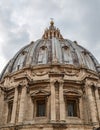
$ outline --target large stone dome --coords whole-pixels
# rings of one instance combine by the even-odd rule
[[[48,65],[56,63],[58,64],[67,65],[72,65],[75,67],[84,67],[94,71],[99,72],[99,64],[93,55],[86,49],[79,45],[78,44],[76,41],[72,41],[67,39],[64,39],[60,33],[60,30],[54,26],[54,22],[52,20],[48,29],[46,29],[41,39],[38,40],[34,42],[33,41],[28,45],[24,47],[12,58],[4,69],[1,75],[1,79],[5,74],[14,72],[19,70],[23,68],[24,67],[31,66],[44,65],[42,64]]]
[[[1,75],[0,84],[0,130],[61,130],[91,130],[95,129],[96,130],[100,129],[100,77],[99,73],[100,71],[99,64],[93,55],[87,50],[81,46],[75,41],[73,42],[67,39],[63,38],[59,30],[54,26],[54,22],[52,20],[49,28],[45,30],[43,35],[41,39],[37,40],[36,42],[32,42],[23,48],[12,58],[4,69]]]

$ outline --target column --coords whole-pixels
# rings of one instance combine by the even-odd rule
[[[97,118],[96,106],[93,95],[92,94],[91,86],[87,86],[88,96],[89,104],[90,108],[90,112],[92,120],[93,125],[94,124],[97,124],[98,123]]]
[[[97,107],[98,111],[97,109],[98,113],[99,120],[100,122],[100,101],[99,97],[98,88],[96,86],[95,92],[95,96]]]
[[[25,85],[22,89],[21,97],[20,102],[19,113],[18,122],[21,123],[23,122],[24,114],[25,110],[25,106],[26,94],[26,87]]]
[[[56,119],[56,107],[55,104],[56,106],[55,101],[55,89],[54,82],[52,82],[50,83],[51,87],[51,121],[55,121]]]
[[[17,106],[18,94],[18,90],[16,86],[15,91],[14,97],[13,106],[11,118],[11,123],[15,123],[16,113]]]
[[[65,121],[65,108],[64,101],[63,88],[63,81],[60,81],[59,92],[59,96],[60,110],[60,121]]]

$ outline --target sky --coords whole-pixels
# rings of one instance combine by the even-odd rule
[[[32,41],[35,41],[41,38],[46,27],[48,27],[50,23],[50,19],[53,18],[54,20],[55,26],[60,29],[61,33],[65,39],[69,39],[73,41],[77,41],[79,45],[80,45],[88,49],[96,58],[100,63],[100,0],[0,0],[0,73],[4,67],[7,63],[16,53],[16,52],[24,46],[28,44]]]

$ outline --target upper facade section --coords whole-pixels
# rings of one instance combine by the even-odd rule
[[[66,65],[72,65],[76,67],[84,67],[88,69],[92,70],[96,72],[99,72],[99,64],[93,55],[87,50],[81,46],[76,43],[78,42],[73,42],[67,39],[64,39],[61,34],[59,29],[54,26],[54,22],[52,20],[48,29],[46,29],[42,37],[42,39],[35,41],[37,42],[32,42],[28,45],[24,47],[12,58],[4,69],[1,75],[1,79],[7,73],[11,73],[19,70],[23,68],[23,67],[41,65],[41,67],[44,65],[55,64]]]

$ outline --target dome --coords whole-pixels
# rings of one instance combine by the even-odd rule
[[[67,65],[71,65],[75,67],[84,67],[91,70],[98,72],[99,72],[99,64],[93,55],[86,49],[79,45],[78,44],[76,41],[72,41],[67,39],[64,39],[61,34],[59,29],[54,26],[54,22],[52,21],[51,20],[49,28],[46,29],[41,39],[38,40],[34,42],[33,41],[29,44],[21,49],[9,62],[4,69],[1,75],[1,79],[5,74],[14,72],[19,70],[25,67],[29,66],[46,65],[55,64]]]
[[[54,26],[54,22],[51,20],[50,27],[45,30],[42,38],[36,41],[29,44],[21,49],[9,62],[4,69],[1,75],[0,84],[0,130],[59,130],[91,130],[100,128],[100,85],[99,64],[93,55],[86,49],[81,46],[75,41],[71,41],[67,39],[64,39],[60,32],[60,30]]]

